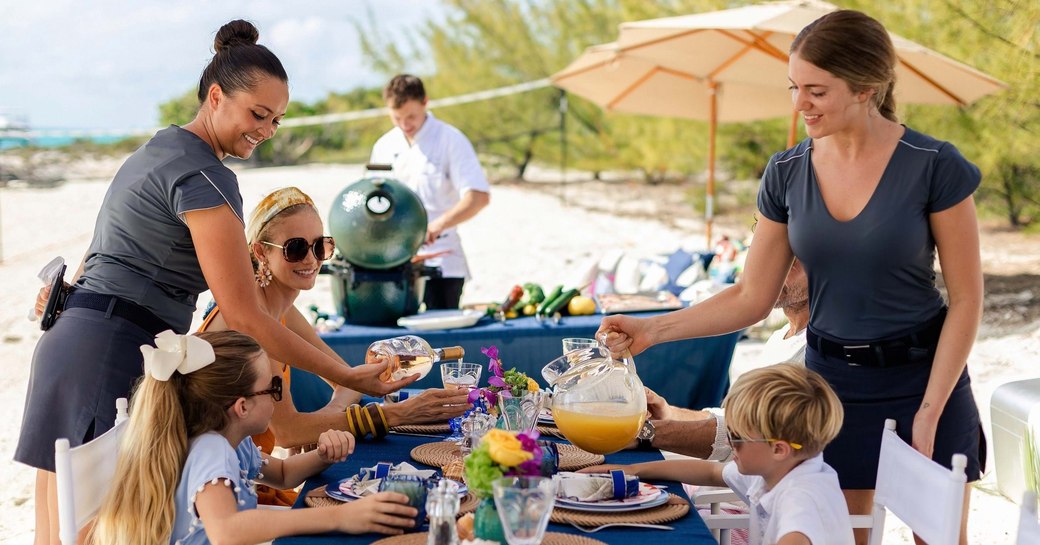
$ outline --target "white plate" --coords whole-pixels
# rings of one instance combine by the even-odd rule
[[[556,504],[564,508],[579,510],[612,511],[624,511],[642,509],[659,505],[667,501],[668,494],[663,490],[649,483],[640,482],[639,494],[633,497],[617,500],[580,501],[557,497]]]
[[[355,477],[350,477],[339,482],[335,489],[328,486],[326,488],[326,495],[336,500],[346,502],[361,498],[362,496],[355,493],[351,490],[343,490],[340,486],[346,482],[352,481]],[[460,497],[464,496],[468,491],[467,485],[461,482],[448,479],[448,480],[457,484]]]
[[[627,504],[617,504],[613,506],[602,505],[598,505],[599,502],[572,503],[562,502],[557,497],[556,506],[561,508],[589,512],[621,512],[634,511],[652,508],[662,505],[668,502],[669,495],[663,491],[658,495],[653,497],[647,501],[641,503]]]
[[[474,325],[485,315],[485,311],[467,309],[465,310],[442,310],[430,311],[420,314],[399,318],[396,323],[399,326],[417,330],[440,330],[470,327]]]

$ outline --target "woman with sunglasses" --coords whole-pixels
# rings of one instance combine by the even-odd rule
[[[15,460],[40,469],[36,481],[36,543],[58,543],[54,469],[54,442],[65,437],[76,447],[109,430],[115,419],[115,399],[128,396],[133,383],[142,375],[137,347],[151,342],[155,334],[168,329],[184,334],[190,326],[198,294],[208,289],[224,304],[224,317],[231,326],[258,340],[272,356],[313,371],[334,382],[375,394],[384,394],[409,384],[407,380],[388,385],[379,380],[380,365],[352,369],[298,337],[264,312],[250,283],[252,275],[243,235],[242,204],[237,178],[221,161],[226,157],[248,158],[259,144],[274,136],[288,104],[287,75],[277,56],[257,42],[259,31],[250,23],[238,20],[222,26],[213,41],[215,53],[198,82],[199,111],[189,124],[162,129],[126,160],[113,179],[98,216],[93,237],[61,315],[36,345]],[[45,303],[49,288],[39,294]]]
[[[335,247],[333,237],[323,236],[323,225],[318,211],[310,197],[294,186],[277,190],[263,198],[251,214],[247,228],[247,237],[255,271],[255,292],[266,313],[318,349],[347,365],[315,332],[313,327],[294,305],[299,293],[313,288],[322,262],[331,257]],[[289,389],[291,361],[281,362],[272,357],[272,372],[282,385],[282,391],[274,406],[274,413],[268,430],[253,437],[254,442],[267,454],[276,446],[294,448],[313,444],[322,432],[329,429],[346,430],[359,439],[369,436],[382,437],[395,425],[443,422],[460,415],[468,408],[466,392],[430,389],[403,402],[382,406],[373,402],[363,407],[359,406],[360,393],[338,386],[327,406],[313,413],[300,413],[295,409]],[[292,505],[296,498],[296,492],[260,487],[259,503],[273,505]],[[219,306],[215,305],[206,315],[200,331],[219,331],[229,329]]]
[[[282,388],[265,353],[253,339],[233,331],[181,336],[167,330],[156,337],[157,350],[149,344],[142,346],[145,375],[131,398],[130,418],[122,440],[113,486],[101,507],[90,542],[108,544],[154,544],[263,543],[282,536],[335,531],[350,533],[378,532],[396,535],[413,526],[415,512],[403,494],[384,492],[339,506],[281,512],[257,511],[256,482],[285,487],[295,486],[334,463],[345,460],[354,450],[354,439],[347,433],[329,429],[316,438],[317,449],[281,460],[258,452],[250,437],[267,426]]]

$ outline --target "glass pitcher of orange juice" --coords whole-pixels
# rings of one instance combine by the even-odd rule
[[[646,417],[646,397],[644,387],[637,374],[631,355],[626,352],[623,358],[614,358],[606,347],[601,344],[597,346],[569,352],[546,365],[542,371],[543,378],[553,387],[552,402],[552,416],[561,433],[572,443],[586,451],[598,454],[607,454],[619,451],[635,439]]]

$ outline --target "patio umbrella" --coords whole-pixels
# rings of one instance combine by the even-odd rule
[[[787,75],[788,51],[795,36],[806,24],[839,7],[817,0],[799,0],[746,6],[734,9],[621,24],[617,42],[589,47],[581,56],[551,78],[554,85],[588,99],[611,111],[704,120],[709,122],[709,141],[706,213],[707,247],[711,248],[715,172],[715,135],[718,122],[743,122],[792,115],[789,145],[794,143],[798,117],[791,104]],[[895,93],[896,103],[949,104],[963,106],[1007,86],[990,76],[890,32],[898,58]]]

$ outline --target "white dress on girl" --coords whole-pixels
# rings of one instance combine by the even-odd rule
[[[213,484],[227,486],[234,493],[239,511],[258,508],[255,481],[261,473],[262,461],[259,450],[249,436],[234,449],[226,438],[216,432],[207,432],[191,440],[188,454],[175,495],[176,515],[170,543],[176,545],[206,545],[210,543],[194,506],[195,496],[208,485]]]

